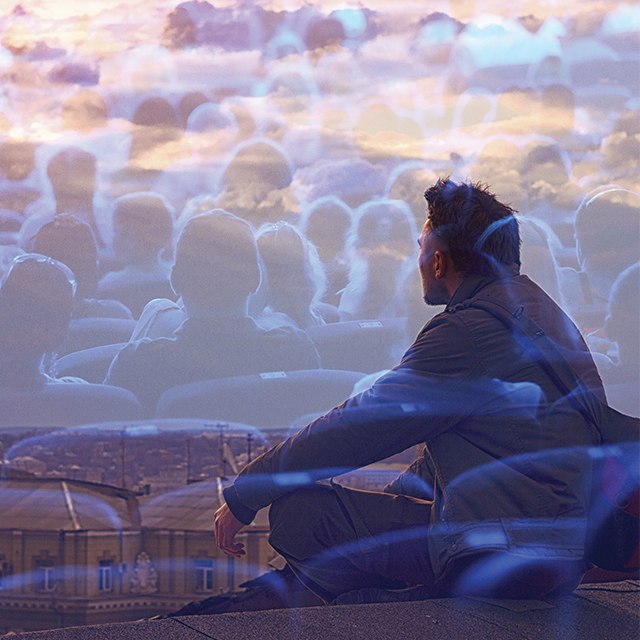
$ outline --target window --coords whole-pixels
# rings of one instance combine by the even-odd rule
[[[197,560],[195,564],[195,591],[212,591],[214,586],[213,560],[204,559],[202,560]]]
[[[229,591],[233,591],[235,587],[235,558],[232,556],[228,556],[227,561],[227,588]]]
[[[10,563],[3,561],[4,557],[0,555],[0,591],[7,589],[11,589],[9,582],[9,578],[11,571],[11,567]]]
[[[55,569],[53,565],[40,565],[37,567],[38,589],[40,591],[52,591],[55,587]]]
[[[113,563],[109,560],[102,560],[99,562],[98,583],[99,592],[109,592],[113,590]]]

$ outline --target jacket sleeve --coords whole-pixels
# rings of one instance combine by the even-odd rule
[[[475,409],[485,396],[477,390],[477,383],[469,383],[469,376],[476,364],[466,332],[455,322],[443,317],[439,322],[431,323],[421,333],[398,367],[381,378],[368,390],[349,399],[283,442],[274,447],[245,467],[232,486],[225,489],[225,498],[230,509],[239,520],[246,523],[250,522],[258,510],[290,491],[313,482],[373,463],[434,437],[453,426]]]

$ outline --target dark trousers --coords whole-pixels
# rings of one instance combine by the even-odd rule
[[[330,602],[341,593],[366,587],[399,588],[415,585],[433,585],[434,579],[427,548],[427,540],[431,503],[413,497],[357,490],[335,485],[319,484],[292,492],[274,502],[270,511],[270,543],[287,561],[294,572],[303,583],[326,602]]]
[[[428,553],[428,543],[431,502],[407,496],[357,490],[337,485],[318,484],[291,492],[273,503],[270,512],[270,544],[284,557],[295,574],[308,588],[328,603],[343,593],[361,588],[374,587],[389,589],[421,585],[434,597],[453,595],[479,595],[508,598],[541,598],[569,593],[579,584],[585,569],[584,561],[524,557],[504,551],[481,552],[459,559],[436,584]]]

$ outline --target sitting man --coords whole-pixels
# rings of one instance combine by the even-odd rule
[[[583,447],[598,443],[598,434],[565,399],[525,342],[498,318],[473,303],[492,300],[514,310],[521,307],[563,353],[579,377],[602,400],[603,387],[590,354],[576,327],[546,293],[525,275],[520,275],[520,240],[515,213],[481,185],[440,180],[426,192],[428,218],[420,236],[418,262],[426,304],[447,306],[425,325],[398,365],[366,391],[353,397],[248,464],[224,493],[226,501],[215,514],[214,531],[218,546],[230,556],[244,555],[244,545],[235,539],[242,527],[250,523],[258,510],[270,504],[270,542],[304,584],[326,602],[359,602],[383,599],[390,590],[415,586],[425,596],[460,594],[515,597],[539,597],[572,591],[585,572],[585,527],[591,472]],[[315,481],[375,462],[424,442],[422,455],[383,492],[367,492]]]
[[[31,241],[31,247],[34,252],[54,258],[69,267],[72,271],[77,283],[77,289],[72,318],[110,318],[131,319],[131,312],[125,305],[115,300],[99,300],[94,297],[98,280],[98,258],[96,242],[90,226],[73,215],[63,213],[57,215],[53,220],[46,223],[37,231]]]
[[[0,286],[0,387],[24,390],[36,390],[47,384],[61,382],[85,382],[81,379],[72,377],[55,378],[49,374],[48,367],[51,354],[65,338],[73,309],[76,284],[73,274],[67,266],[56,260],[39,254],[23,254],[14,259]]]
[[[171,246],[173,234],[173,216],[170,205],[159,195],[148,191],[121,196],[116,202],[114,216],[113,252],[116,261],[121,262],[121,269],[106,273],[98,283],[97,292],[99,298],[118,300],[128,307],[136,320],[147,302],[155,298],[174,298],[170,283],[170,264],[162,259],[163,252]]]
[[[252,230],[248,223],[225,211],[219,210],[194,217],[185,226],[177,242],[171,282],[176,294],[181,296],[186,318],[171,338],[144,339],[129,344],[118,354],[112,363],[106,379],[107,383],[130,389],[151,412],[161,393],[170,387],[206,379],[246,375],[275,370],[282,371],[318,368],[319,360],[314,346],[304,332],[292,329],[261,329],[248,314],[248,300],[260,285],[261,275],[257,247]]]

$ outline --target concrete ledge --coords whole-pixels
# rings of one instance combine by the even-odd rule
[[[317,607],[209,615],[65,629],[19,634],[10,637],[22,640],[155,640],[159,639],[192,640],[207,638],[218,640],[245,640],[253,638],[264,640],[417,640],[425,637],[431,640],[468,640],[472,638],[509,640],[561,638],[565,640],[637,640],[640,636],[640,581],[584,585],[570,596],[553,601],[491,600],[487,599],[438,599],[416,602]]]

